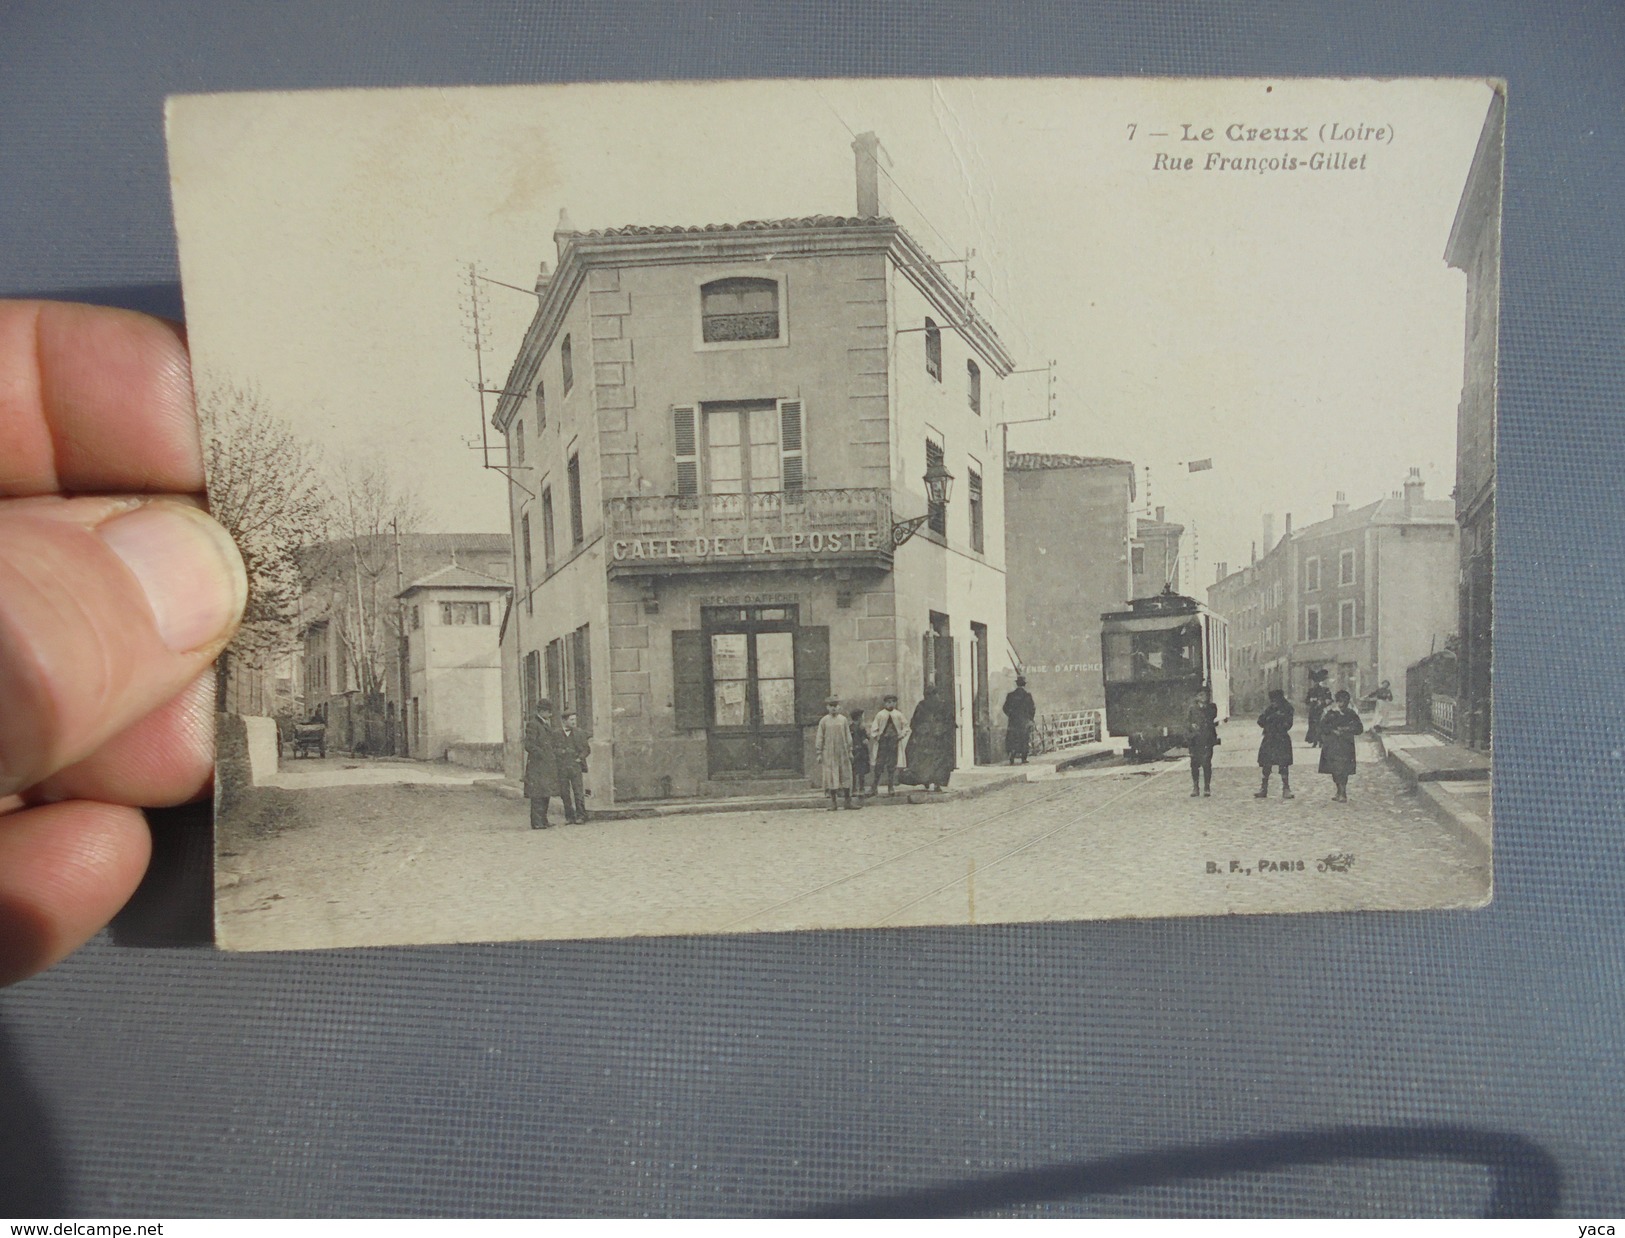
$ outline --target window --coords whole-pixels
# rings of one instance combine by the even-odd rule
[[[968,472],[968,484],[971,548],[979,553],[984,551],[984,524],[982,478],[978,470],[971,468]]]
[[[522,466],[525,462],[525,442],[524,423],[522,419],[516,419],[513,425],[512,447],[513,455],[512,463],[516,466]]]
[[[1131,551],[1131,571],[1134,576],[1143,576],[1145,569],[1145,551],[1143,546],[1132,546]]]
[[[1356,553],[1352,548],[1341,551],[1339,563],[1339,583],[1343,585],[1350,585],[1355,583],[1356,564]]]
[[[980,415],[982,410],[981,399],[981,371],[974,359],[967,358],[967,390],[968,406],[973,413]]]
[[[544,561],[545,570],[550,574],[553,570],[555,562],[555,527],[551,487],[546,485],[541,493]]]
[[[457,602],[440,602],[441,625],[446,626],[489,626],[491,622],[491,607],[489,602],[457,601]]]
[[[521,518],[521,541],[523,576],[525,592],[526,615],[533,614],[532,547],[530,518],[528,512]]]
[[[570,511],[572,546],[577,547],[584,542],[584,526],[579,458],[578,454],[572,454],[569,458],[567,469],[568,493]]]
[[[1304,566],[1305,591],[1318,591],[1321,586],[1321,561],[1317,555],[1306,558]]]
[[[545,431],[547,425],[545,383],[542,379],[537,381],[536,388],[536,407],[538,431]]]
[[[769,278],[733,277],[711,281],[701,286],[702,340],[707,343],[777,340],[780,336],[780,294],[778,282]]]
[[[572,344],[571,336],[567,334],[563,338],[560,348],[560,356],[564,394],[568,396],[573,386],[573,367]]]
[[[421,610],[420,606],[414,604],[409,608],[410,622],[411,629],[415,631],[421,629]]]
[[[803,433],[803,403],[799,400],[711,402],[702,407],[699,425],[703,432],[703,444],[696,442],[694,409],[674,408],[678,495],[698,494],[700,483],[700,455],[703,451],[705,492],[712,494],[762,494],[780,492],[795,498],[803,494],[806,478]]]
[[[541,672],[539,651],[532,650],[526,653],[524,661],[524,705],[526,717],[530,715],[540,697],[540,680]]]
[[[926,365],[927,373],[936,381],[940,383],[942,378],[942,359],[941,336],[938,326],[932,319],[926,317],[924,329]]]
[[[591,661],[590,654],[590,625],[584,624],[567,638],[568,664],[570,672],[569,712],[576,712],[579,716],[578,721],[583,729],[590,730],[592,723]]]
[[[947,503],[932,503],[928,501],[928,513],[927,526],[934,532],[942,536],[946,536],[947,514]],[[927,437],[925,447],[926,462],[928,473],[934,466],[945,467],[945,453],[942,443]]]
[[[1306,641],[1315,641],[1321,638],[1320,626],[1320,608],[1316,606],[1310,606],[1305,609],[1304,628]]]
[[[1352,637],[1358,635],[1357,628],[1357,622],[1356,601],[1349,599],[1341,602],[1339,609],[1339,636],[1344,637]]]

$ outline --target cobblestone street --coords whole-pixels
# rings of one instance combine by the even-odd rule
[[[218,932],[222,946],[239,949],[775,930],[1115,917],[1473,906],[1486,901],[1491,883],[1484,848],[1441,823],[1365,743],[1348,804],[1332,803],[1330,780],[1314,773],[1316,751],[1299,745],[1293,800],[1257,800],[1256,728],[1242,720],[1224,727],[1212,798],[1192,798],[1184,757],[1141,767],[1114,762],[965,799],[871,806],[860,811],[787,810],[709,813],[561,826],[541,833],[528,829],[527,806],[480,788],[427,784],[256,789],[220,840]]]

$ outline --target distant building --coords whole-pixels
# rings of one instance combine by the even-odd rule
[[[1455,517],[1460,527],[1458,598],[1457,699],[1445,728],[1460,742],[1476,749],[1492,746],[1492,697],[1491,684],[1495,510],[1498,330],[1505,95],[1498,87],[1492,98],[1446,247],[1445,261],[1466,274],[1466,298],[1463,387],[1458,413]]]
[[[451,748],[460,748],[467,763],[487,763],[500,771],[503,739],[503,692],[499,632],[512,591],[507,580],[457,565],[444,567],[412,583],[398,595],[406,621],[407,677],[405,720],[407,755],[420,759],[443,759]]]
[[[1387,681],[1395,698],[1390,718],[1404,715],[1406,670],[1412,663],[1444,647],[1456,626],[1452,582],[1459,540],[1450,501],[1426,499],[1420,472],[1414,468],[1402,488],[1389,497],[1352,510],[1340,492],[1330,518],[1293,532],[1289,516],[1285,536],[1254,563],[1217,581],[1208,591],[1209,607],[1230,621],[1231,689],[1238,713],[1259,706],[1271,688],[1282,688],[1296,704],[1306,697],[1311,672],[1325,669],[1330,690],[1346,689],[1357,701]],[[1266,546],[1274,530],[1266,527]]]
[[[1135,593],[1130,564],[1131,512],[1136,495],[1134,466],[1125,460],[1046,453],[1010,453],[1005,464],[1007,631],[1018,665],[1043,714],[1101,708],[1105,705],[1101,653],[1101,615],[1122,609]]]
[[[407,755],[405,712],[411,694],[404,676],[402,602],[397,596],[404,585],[453,564],[505,582],[511,565],[511,543],[505,534],[402,533],[337,540],[313,546],[301,552],[301,570],[306,582],[300,605],[302,620],[299,635],[298,680],[301,690],[295,712],[304,717],[319,711],[328,721],[330,749],[378,755]]]
[[[959,765],[986,753],[992,724],[989,679],[1006,661],[1002,451],[1003,381],[1014,360],[957,282],[886,212],[878,142],[868,133],[855,140],[857,214],[688,227],[632,226],[577,232],[562,215],[555,236],[558,270],[538,280],[538,307],[504,385],[493,424],[507,442],[517,595],[503,643],[516,690],[508,715],[508,771],[518,773],[523,712],[542,694],[577,713],[594,738],[589,784],[596,801],[742,793],[800,783],[813,771],[814,732],[829,693],[872,711],[891,692],[909,709],[931,688],[953,705]],[[894,523],[920,516],[923,526],[907,545],[894,545]],[[952,476],[950,496],[928,502],[925,476]]]
[[[1153,519],[1141,518],[1136,521],[1131,546],[1132,598],[1156,596],[1169,587],[1177,594],[1180,590],[1179,555],[1184,526],[1165,520],[1165,508],[1158,506]]]

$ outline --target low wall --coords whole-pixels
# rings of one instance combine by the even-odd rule
[[[448,762],[470,769],[500,774],[504,772],[504,747],[501,742],[491,743],[454,743],[447,746],[445,755]]]
[[[223,810],[236,803],[247,788],[262,782],[279,769],[279,740],[275,720],[267,717],[247,717],[230,714],[216,714],[216,781],[218,802]]]

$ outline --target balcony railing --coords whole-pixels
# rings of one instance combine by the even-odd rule
[[[767,568],[791,564],[889,568],[892,558],[890,492],[877,487],[783,492],[681,496],[644,496],[610,500],[605,503],[607,564],[610,574],[656,574],[714,569]]]

